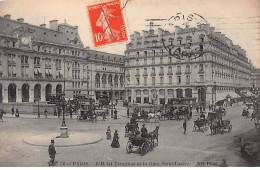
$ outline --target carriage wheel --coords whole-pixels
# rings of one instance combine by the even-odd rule
[[[149,142],[149,147],[151,151],[153,150],[154,146],[154,140],[153,140]]]
[[[133,148],[133,143],[132,145],[131,141],[128,141],[126,147],[126,149],[127,153],[131,153]]]
[[[232,125],[229,125],[228,132],[230,133],[232,129]]]
[[[141,156],[145,155],[148,151],[148,149],[149,145],[147,141],[143,143],[141,147]]]

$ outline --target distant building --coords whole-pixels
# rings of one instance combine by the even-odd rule
[[[98,99],[98,94],[103,93],[110,94],[119,99],[124,97],[124,91],[123,87],[124,81],[124,65],[123,56],[95,51],[84,47],[78,34],[78,27],[64,23],[58,24],[58,20],[53,20],[49,22],[49,28],[44,24],[37,26],[25,23],[23,18],[12,20],[10,15],[6,15],[0,18],[0,103],[27,102],[42,101],[46,101],[50,100],[50,94],[55,93],[63,93],[65,80],[65,90],[66,98],[71,98],[78,94],[90,95],[94,98]]]
[[[171,33],[163,30],[159,28],[156,34],[152,28],[148,31],[136,32],[131,36],[131,41],[127,44],[125,54],[125,59],[126,95],[129,101],[142,104],[155,102],[157,104],[166,104],[172,99],[184,100],[189,98],[194,100],[189,100],[199,104],[206,105],[214,103],[228,98],[231,99],[239,98],[238,92],[242,89],[247,91],[252,85],[251,75],[252,67],[246,56],[246,51],[239,46],[234,44],[229,38],[219,32],[215,32],[215,28],[206,23],[195,28],[185,28],[175,27],[175,32]],[[195,52],[197,55],[188,55]]]

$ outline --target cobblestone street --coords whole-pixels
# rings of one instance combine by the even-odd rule
[[[126,144],[128,140],[124,135],[124,128],[128,120],[125,116],[125,110],[120,109],[119,113],[120,115],[118,120],[114,120],[109,117],[104,123],[100,117],[96,123],[88,121],[79,121],[74,118],[72,119],[67,118],[66,120],[69,131],[75,133],[79,132],[97,134],[101,136],[103,140],[95,144],[70,147],[56,147],[57,154],[56,158],[57,162],[56,166],[201,166],[218,166],[222,159],[225,158],[229,166],[248,166],[247,162],[240,158],[239,150],[228,146],[235,140],[234,136],[247,131],[253,128],[253,123],[241,116],[242,105],[227,108],[227,115],[222,119],[230,119],[233,126],[232,132],[210,136],[210,129],[204,133],[200,132],[193,132],[193,122],[198,116],[194,115],[192,120],[188,121],[187,126],[187,134],[184,136],[182,126],[183,121],[167,120],[154,123],[145,123],[148,131],[154,130],[156,125],[160,125],[159,134],[159,146],[153,149],[155,150],[148,152],[144,157],[137,153],[126,154]],[[23,139],[30,136],[46,134],[54,132],[59,132],[59,128],[62,120],[54,117],[37,119],[35,115],[23,115],[19,118],[14,118],[8,113],[0,125],[2,129],[0,133],[1,139],[0,160],[1,158],[0,166],[46,166],[49,159],[47,150],[47,147],[35,146],[24,144]],[[116,128],[119,132],[120,144],[120,148],[111,148],[111,140],[107,140],[105,135],[106,129],[110,125],[113,133]],[[143,124],[140,121],[139,127]]]

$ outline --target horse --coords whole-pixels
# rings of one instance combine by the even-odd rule
[[[210,120],[209,125],[211,131],[211,135],[213,135],[217,133],[217,122],[215,121],[211,121]]]
[[[154,147],[155,145],[154,139],[155,140],[156,138],[156,146],[158,146],[158,140],[159,132],[158,134],[159,130],[159,126],[156,126],[155,130],[151,132],[148,133],[149,138],[150,138],[153,143],[152,143]]]

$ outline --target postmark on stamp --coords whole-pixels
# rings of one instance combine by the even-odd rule
[[[118,42],[125,41],[128,39],[125,24],[123,17],[122,9],[121,7],[120,0],[113,0],[108,2],[92,5],[87,7],[87,8],[89,15],[92,32],[95,47],[100,46]]]

